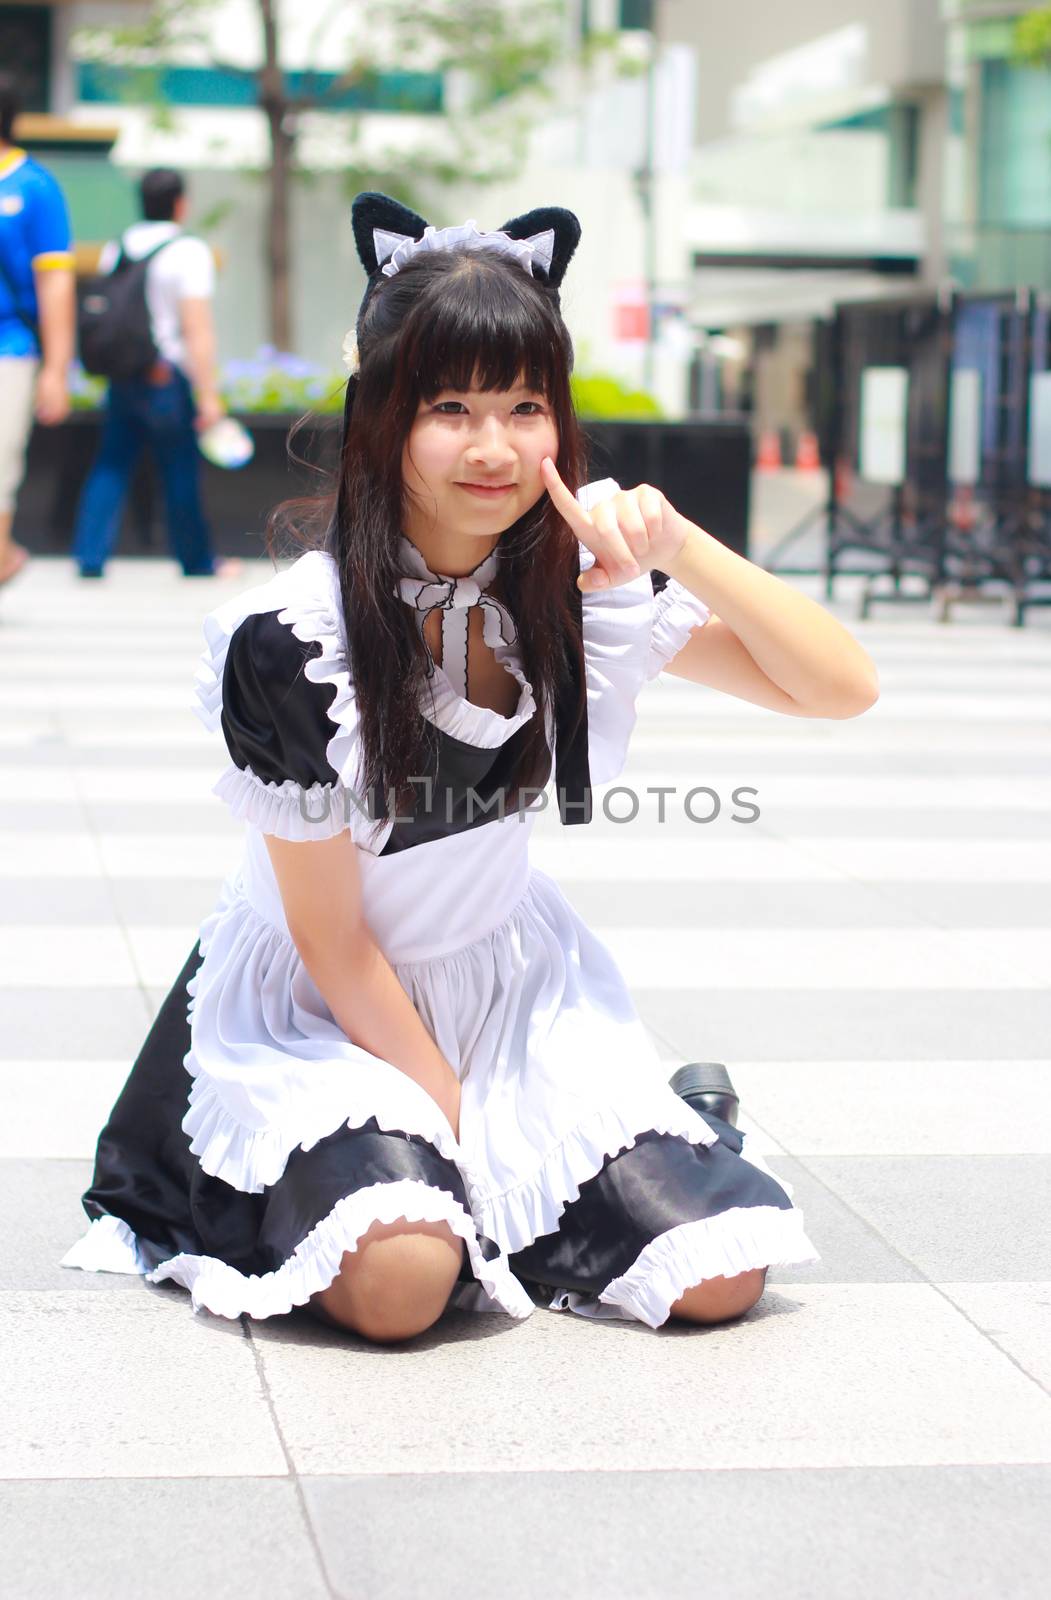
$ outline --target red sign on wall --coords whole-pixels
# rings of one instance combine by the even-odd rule
[[[613,338],[621,342],[646,342],[649,337],[649,313],[645,285],[639,282],[630,282],[615,286],[613,297]]]
[[[633,304],[621,304],[614,307],[614,336],[617,340],[625,342],[646,342],[649,331],[649,320],[648,309],[645,305]]]

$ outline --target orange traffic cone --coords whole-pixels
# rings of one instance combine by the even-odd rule
[[[799,437],[796,458],[796,469],[802,471],[818,471],[821,465],[819,446],[817,436],[813,431],[803,431]]]
[[[772,471],[779,470],[782,465],[780,441],[780,435],[775,429],[760,434],[756,463],[756,471]]]

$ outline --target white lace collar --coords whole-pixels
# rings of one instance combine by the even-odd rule
[[[399,564],[404,575],[397,580],[396,591],[402,600],[416,610],[421,634],[426,617],[435,609],[441,612],[442,656],[441,669],[456,693],[468,699],[468,629],[470,609],[481,607],[484,643],[494,651],[514,645],[517,639],[514,623],[505,606],[488,590],[499,570],[499,548],[495,549],[469,575],[450,577],[430,571],[419,549],[403,534],[399,540]]]

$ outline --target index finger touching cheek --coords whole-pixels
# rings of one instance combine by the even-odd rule
[[[591,527],[591,519],[583,510],[576,498],[561,479],[554,461],[548,456],[541,461],[541,477],[553,503],[566,521],[574,528]]]

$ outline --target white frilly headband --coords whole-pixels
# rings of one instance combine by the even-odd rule
[[[548,272],[551,268],[555,239],[554,229],[549,229],[525,239],[514,239],[501,231],[482,232],[473,218],[462,224],[442,229],[427,226],[421,239],[378,228],[373,230],[376,260],[384,276],[392,277],[411,259],[423,252],[459,248],[494,251],[514,258],[532,275],[534,260]],[[344,339],[342,347],[343,364],[352,375],[359,371],[360,361],[355,328],[351,328]]]
[[[479,229],[475,220],[471,219],[462,224],[442,229],[428,226],[420,239],[377,228],[373,230],[377,265],[382,264],[382,275],[390,277],[416,255],[423,252],[456,248],[491,250],[511,256],[525,266],[531,275],[533,259],[546,270],[550,270],[553,255],[555,236],[553,228],[526,239],[514,239],[500,231],[485,232]]]

